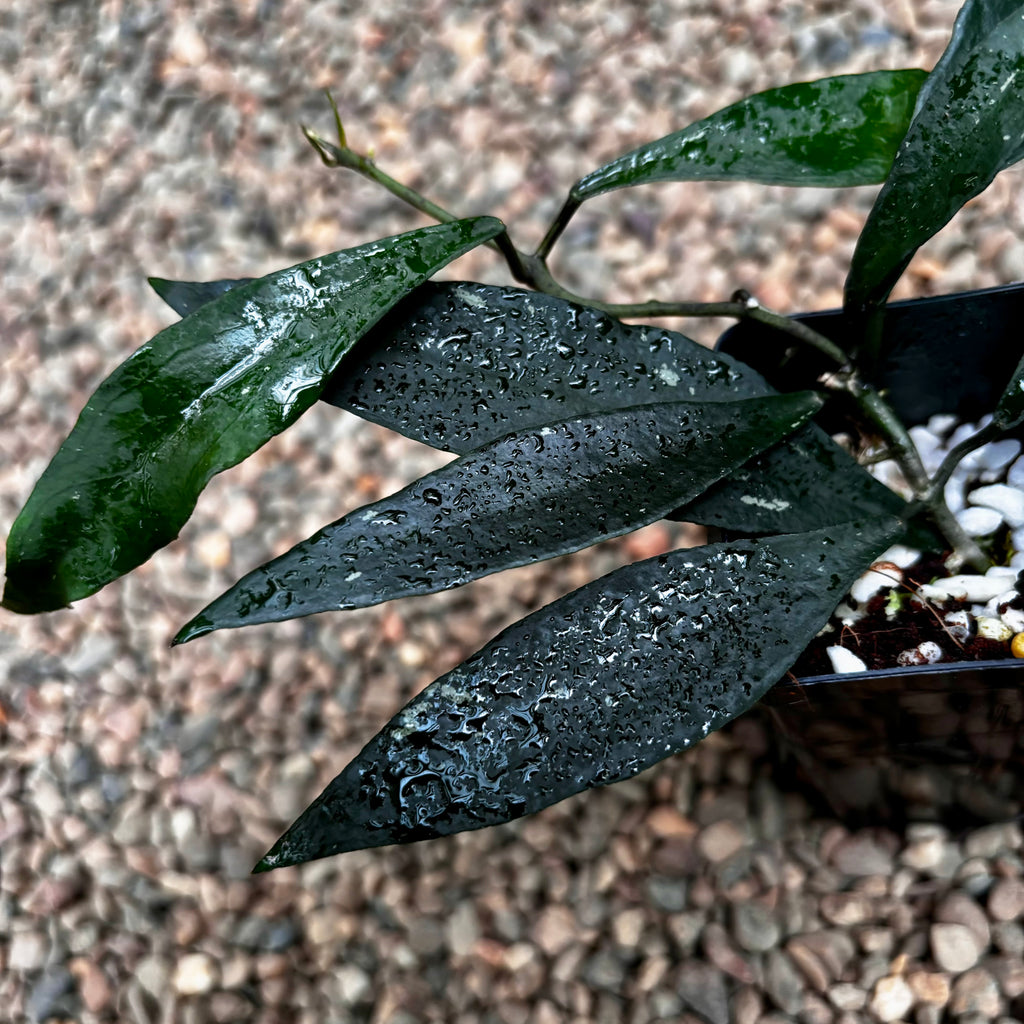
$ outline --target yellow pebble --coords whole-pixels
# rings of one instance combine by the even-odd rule
[[[1011,644],[1011,653],[1016,658],[1024,659],[1024,632],[1016,634],[1012,639]]]

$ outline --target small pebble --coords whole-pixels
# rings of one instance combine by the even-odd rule
[[[959,417],[954,414],[942,413],[931,415],[927,423],[927,429],[939,438],[943,437],[955,429],[960,423]],[[950,447],[949,442],[944,442],[944,447]]]
[[[949,1002],[951,983],[948,975],[936,972],[928,972],[921,970],[910,972],[907,981],[915,997],[918,1002],[933,1004],[942,1007]]]
[[[962,925],[970,930],[976,940],[980,950],[987,948],[990,942],[990,928],[985,913],[977,902],[965,893],[954,890],[944,897],[935,909],[934,917],[937,922]]]
[[[980,957],[982,950],[978,941],[971,929],[962,924],[946,923],[935,923],[930,928],[930,945],[935,962],[944,970],[956,973],[968,970],[976,965]]]
[[[201,952],[184,956],[176,966],[172,981],[175,991],[181,996],[199,995],[208,992],[215,987],[218,981],[217,965],[211,957]]]
[[[892,850],[887,847],[870,833],[862,833],[852,835],[839,841],[831,853],[831,862],[844,874],[856,877],[862,877],[875,875],[888,877],[892,874],[894,867]]]
[[[995,883],[989,893],[987,904],[988,913],[994,920],[1004,922],[1017,921],[1024,917],[1024,882],[1019,878],[1004,878]]]
[[[1009,851],[1019,850],[1024,844],[1024,834],[1017,822],[989,825],[978,828],[969,833],[964,840],[964,851],[969,858],[994,858]]]
[[[778,943],[780,936],[779,924],[772,912],[762,904],[754,902],[744,902],[736,905],[734,909],[733,922],[737,943],[746,951],[759,953],[767,951]]]
[[[726,820],[709,825],[700,832],[697,839],[697,847],[706,859],[714,863],[721,863],[743,848],[748,842],[748,838],[744,831],[733,821]]]
[[[906,981],[897,975],[883,978],[875,985],[869,1005],[870,1012],[880,1021],[888,1022],[901,1020],[914,1004],[914,995]]]
[[[958,514],[966,508],[966,491],[964,479],[955,474],[945,483],[943,493],[944,499],[951,512]]]
[[[1001,1001],[997,983],[989,972],[981,968],[976,968],[961,975],[953,984],[949,1008],[955,1016],[962,1016],[969,1013],[977,1013],[988,1019],[993,1019],[1001,1010]]]
[[[943,827],[929,824],[909,825],[906,835],[907,844],[900,856],[900,862],[915,871],[923,873],[930,872],[941,864],[947,853],[948,845],[948,833]]]
[[[846,982],[841,982],[830,987],[827,994],[830,1001],[836,1009],[843,1011],[857,1011],[862,1009],[867,1001],[867,993],[856,985]]]

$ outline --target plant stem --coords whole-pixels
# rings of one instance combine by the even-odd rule
[[[724,302],[672,302],[650,301],[633,304],[605,303],[570,291],[557,282],[547,266],[544,257],[579,204],[570,198],[535,255],[527,255],[514,246],[506,230],[489,244],[502,253],[514,278],[519,282],[558,298],[592,307],[620,318],[673,316],[690,317],[726,317],[755,320],[797,339],[821,352],[842,368],[848,363],[847,354],[829,339],[799,322],[767,309],[748,296]],[[369,158],[357,153],[346,145],[335,145],[303,125],[303,132],[326,166],[350,169],[381,186],[408,205],[443,223],[457,220],[456,216],[384,172]]]
[[[402,184],[378,168],[372,160],[357,153],[347,146],[338,146],[324,139],[306,126],[301,126],[304,135],[320,156],[324,164],[329,167],[343,167],[354,171],[383,187],[408,205],[444,224],[459,219],[411,188]]]
[[[930,482],[914,442],[896,414],[873,387],[854,378],[847,381],[847,387],[869,419],[891,444],[893,455],[916,496],[922,500]]]
[[[929,479],[916,448],[904,425],[875,389],[863,383],[849,369],[850,358],[838,345],[801,322],[766,309],[746,292],[737,292],[730,301],[716,303],[651,301],[634,304],[605,303],[571,292],[553,278],[545,259],[580,205],[571,192],[534,254],[527,255],[513,245],[506,229],[489,244],[503,255],[515,280],[554,297],[595,308],[618,318],[641,318],[667,316],[748,318],[778,330],[821,352],[842,370],[843,388],[851,394],[865,416],[890,443],[893,454],[922,507],[926,509],[954,549],[953,559],[984,572],[989,562],[974,540],[968,536],[943,501],[943,487],[958,459],[990,439],[985,428],[949,453],[934,482]],[[305,126],[303,132],[326,166],[348,168],[378,184],[410,206],[442,223],[457,220],[456,216],[379,169],[373,161],[349,148],[335,107],[339,144],[332,144]],[[880,348],[883,308],[868,311],[867,324],[868,359],[876,358]]]
[[[947,453],[932,480],[929,494],[941,494],[956,467],[967,455],[998,437],[1004,432],[1004,428],[992,422],[958,444]]]
[[[966,563],[979,573],[985,573],[992,563],[974,540],[968,535],[943,499],[940,493],[937,498],[924,501],[929,513],[944,536],[953,546],[953,554],[945,561],[949,570],[956,571]]]
[[[952,547],[951,568],[957,568],[966,563],[982,573],[989,567],[990,562],[978,545],[966,532],[945,503],[941,486],[935,488],[927,473],[913,440],[897,415],[873,387],[851,377],[847,382],[847,388],[871,421],[890,443],[893,455],[919,503],[928,513]]]
[[[569,195],[534,254],[536,258],[542,261],[546,260],[556,242],[581,204],[573,195],[571,189]]]

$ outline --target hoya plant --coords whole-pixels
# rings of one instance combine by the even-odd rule
[[[414,698],[364,748],[256,866],[257,872],[364,847],[408,842],[504,823],[581,791],[630,777],[747,711],[786,673],[857,577],[907,531],[932,538],[956,562],[984,568],[986,557],[943,502],[943,486],[958,459],[1024,419],[1024,360],[1010,352],[990,423],[931,475],[877,382],[887,358],[886,299],[916,250],[1003,169],[1024,157],[1024,2],[967,0],[938,66],[832,77],[761,92],[614,160],[577,181],[535,253],[522,252],[493,217],[458,218],[390,177],[349,146],[335,107],[337,142],[305,130],[323,161],[367,176],[440,222],[252,279],[191,283],[152,279],[153,288],[183,317],[138,349],[99,386],[32,492],[8,536],[4,607],[19,613],[45,613],[86,597],[138,566],[177,536],[211,477],[246,458],[320,400],[459,457],[394,494],[349,513],[243,578],[183,625],[173,642],[188,643],[210,632],[359,607],[454,587],[491,573],[573,551],[668,517],[713,527],[722,540],[623,567],[524,618]],[[795,186],[881,185],[848,271],[841,341],[763,307],[744,292],[719,303],[671,302],[613,305],[571,293],[552,275],[547,258],[579,206],[596,196],[657,181],[740,180]],[[725,316],[760,324],[766,344],[826,369],[810,389],[782,394],[749,366],[666,329],[622,322],[664,316]],[[899,461],[911,499],[883,487],[813,420],[838,402]],[[447,263],[480,244],[499,248],[520,288],[429,281]]]

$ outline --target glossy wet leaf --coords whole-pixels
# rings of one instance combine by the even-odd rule
[[[560,555],[656,521],[804,423],[823,404],[815,394],[804,393],[731,402],[656,404],[566,421],[508,436],[462,457],[395,494],[349,514],[243,578],[184,627],[174,642],[181,643],[217,629],[288,619],[329,610],[363,607],[392,599],[451,588],[490,573]]]
[[[812,529],[860,513],[900,515],[905,507],[903,500],[875,480],[834,442],[823,443],[819,427],[809,427],[798,431],[783,443],[756,457],[692,502],[673,513],[671,518],[748,534]]]
[[[593,309],[534,292],[468,283],[431,283],[416,291],[365,337],[325,392],[324,399],[431,446],[461,453],[489,439],[575,415],[671,399],[718,401],[775,394],[760,375],[731,357],[711,351],[679,333],[655,326],[626,324]],[[865,513],[895,513],[902,503],[814,425],[807,425],[766,455],[765,474],[745,473],[715,486],[705,497],[674,512],[672,517],[755,534],[807,530]]]
[[[429,282],[401,302],[353,348],[323,391],[322,400],[434,447],[461,455],[513,432],[596,412],[664,401],[722,401],[774,393],[756,373],[727,357],[720,357],[685,336],[656,327],[627,325],[598,311],[532,291],[466,282]],[[227,282],[175,283],[178,294],[191,300],[216,293]]]
[[[640,147],[582,178],[569,193],[577,203],[616,189],[660,181],[715,180],[746,180],[778,185],[848,186],[880,183],[885,179],[899,143],[908,129],[916,97],[927,73],[916,68],[834,77],[776,88],[748,97],[682,130]]]
[[[883,302],[919,247],[952,218],[969,200],[986,189],[998,172],[1024,158],[1024,4],[986,3],[969,3],[960,15],[950,46],[921,91],[919,107],[858,241],[846,285],[846,307],[855,313]]]
[[[1005,429],[1010,429],[1024,420],[1024,357],[1022,357],[995,410],[993,418],[997,425]]]
[[[116,369],[91,397],[72,432],[48,466],[10,532],[4,606],[23,613],[56,609],[87,595],[136,566],[175,537],[193,509],[199,493],[214,474],[242,460],[294,420],[319,397],[325,381],[354,342],[400,298],[456,256],[493,237],[502,227],[494,218],[480,218],[418,230],[303,263],[233,289],[161,332]]]
[[[916,114],[935,88],[940,87],[952,76],[959,72],[971,58],[974,51],[984,42],[985,38],[1001,21],[1024,9],[1023,0],[966,0],[958,12],[946,48],[919,92],[915,107]]]
[[[887,545],[900,526],[895,520],[870,520],[806,534],[739,541],[674,552],[617,570],[516,623],[458,668],[434,682],[397,714],[310,806],[255,869],[261,871],[361,848],[408,842],[499,824],[534,812],[585,789],[618,782],[695,743],[753,705],[781,677],[824,623],[853,580]]]
[[[462,454],[507,434],[598,411],[671,400],[722,401],[776,393],[759,374],[729,356],[711,351],[683,335],[654,326],[625,324],[596,310],[532,291],[467,283],[430,282],[404,300],[354,347],[323,393],[323,400],[434,447]],[[808,530],[858,514],[895,513],[902,503],[815,426],[808,425],[773,451],[765,477],[748,475],[716,486],[699,505],[680,508],[672,517],[756,534]]]
[[[174,281],[152,277],[147,280],[157,294],[176,312],[184,318],[202,306],[231,290],[251,282],[255,278],[226,279],[207,282],[194,282]]]

